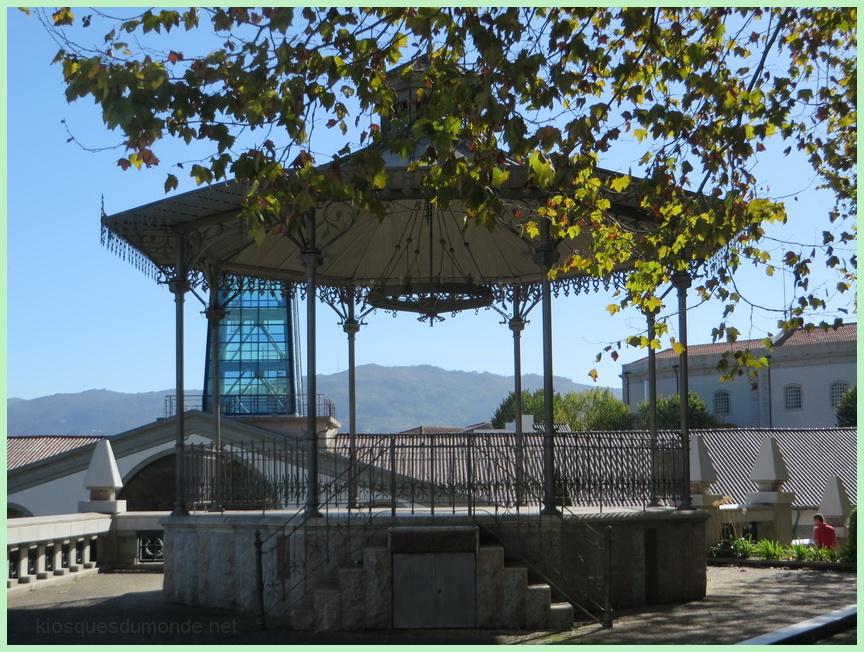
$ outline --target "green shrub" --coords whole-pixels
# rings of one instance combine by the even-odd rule
[[[713,546],[709,547],[708,554],[710,558],[746,558],[752,555],[753,549],[753,544],[750,540],[741,538],[736,539],[731,537],[720,541]]]
[[[829,562],[833,562],[838,560],[838,552],[834,549],[824,548],[820,548],[815,550],[816,554],[817,552],[816,558],[818,561]]]
[[[776,560],[785,558],[787,551],[785,546],[780,542],[763,539],[756,543],[753,547],[753,551],[755,555],[765,560]]]
[[[811,546],[802,544],[795,544],[790,546],[788,550],[792,559],[799,561],[813,561],[817,557],[815,549]]]
[[[857,424],[857,384],[847,390],[840,398],[836,407],[836,413],[837,425],[841,427],[855,427]]]
[[[840,552],[840,557],[842,561],[855,563],[857,560],[857,507],[852,510],[849,517],[847,530],[848,534],[847,543]]]

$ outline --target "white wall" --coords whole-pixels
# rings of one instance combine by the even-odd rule
[[[79,501],[89,500],[89,492],[84,486],[86,469],[42,484],[25,490],[7,495],[7,502],[16,504],[27,509],[35,516],[77,513]],[[174,442],[167,442],[126,456],[116,458],[118,469],[124,483],[130,479],[132,471],[145,462],[174,449]],[[187,443],[195,444],[211,441],[199,435],[191,435],[186,438]]]
[[[703,398],[712,414],[714,409],[714,392],[727,390],[730,395],[730,413],[721,417],[729,424],[740,427],[831,427],[836,425],[836,408],[831,406],[830,384],[838,381],[846,383],[850,387],[857,382],[856,342],[840,342],[823,344],[777,347],[770,355],[770,367],[759,372],[756,390],[751,388],[751,379],[745,374],[729,382],[720,382],[721,373],[716,367],[720,356],[694,356],[689,359],[689,389]],[[623,384],[630,382],[629,407],[635,412],[640,402],[648,399],[647,361],[644,360],[624,366]],[[665,357],[656,360],[658,396],[678,393],[675,369],[677,358]],[[797,410],[785,410],[784,389],[791,382],[802,386],[803,402],[802,408]],[[760,356],[767,352],[753,352]]]
[[[856,365],[852,363],[832,363],[824,361],[814,361],[807,364],[788,366],[778,365],[772,368],[771,374],[772,396],[771,406],[772,414],[772,426],[777,427],[823,426],[836,426],[836,407],[831,406],[830,388],[832,383],[839,381],[846,382],[850,387],[856,383]],[[802,408],[798,410],[786,410],[785,405],[784,387],[794,383],[802,386]]]

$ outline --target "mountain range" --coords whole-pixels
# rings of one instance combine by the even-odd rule
[[[513,377],[481,372],[449,371],[431,365],[386,367],[374,364],[359,365],[356,370],[357,404],[357,428],[359,432],[374,433],[398,432],[422,425],[449,426],[465,426],[490,420],[498,406],[513,388]],[[164,415],[165,396],[175,393],[173,389],[141,393],[122,393],[100,388],[77,393],[59,394],[32,399],[8,398],[7,403],[7,433],[13,435],[112,435],[147,424]],[[318,392],[326,395],[336,404],[337,418],[343,423],[343,431],[348,429],[348,371],[317,376]],[[581,391],[593,387],[555,376],[555,390],[562,394]],[[542,387],[542,376],[535,374],[523,375],[523,389],[532,390]],[[620,398],[620,388],[610,388]],[[200,394],[202,390],[186,390],[191,394]]]

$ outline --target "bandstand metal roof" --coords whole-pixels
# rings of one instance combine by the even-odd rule
[[[433,208],[432,196],[421,188],[424,167],[409,168],[409,163],[430,144],[421,138],[407,159],[388,150],[387,142],[401,127],[382,114],[381,131],[384,140],[376,145],[387,168],[387,186],[377,194],[387,208],[384,219],[343,202],[321,202],[315,212],[314,241],[323,261],[315,272],[318,286],[368,288],[399,285],[404,292],[419,285],[426,292],[435,292],[435,286],[473,286],[486,287],[540,284],[546,271],[537,262],[538,239],[526,236],[523,225],[551,194],[531,186],[527,167],[505,156],[507,179],[497,192],[506,209],[498,215],[494,230],[472,224],[457,200],[445,209]],[[310,224],[297,222],[284,234],[268,235],[259,246],[251,236],[239,214],[248,186],[234,182],[223,182],[103,218],[103,239],[107,245],[151,272],[173,268],[176,260],[177,234],[184,234],[188,268],[193,271],[215,270],[223,274],[301,283],[307,279],[300,255],[310,240]],[[424,85],[429,58],[425,54],[388,72],[399,105],[411,115],[417,102],[416,89]],[[613,217],[633,229],[648,228],[647,215],[631,195],[609,192]],[[586,248],[585,236],[553,240],[558,263]],[[557,275],[557,285],[586,280],[578,272],[562,272]],[[464,143],[455,143],[453,155],[470,159],[473,155]],[[600,176],[614,178],[620,174],[598,169]]]
[[[528,176],[524,168],[513,168],[510,186],[501,190],[507,209],[492,230],[471,223],[457,201],[445,209],[433,209],[430,197],[419,190],[420,174],[401,167],[388,168],[389,187],[379,192],[388,209],[384,219],[343,202],[325,203],[316,210],[316,238],[323,260],[316,273],[319,286],[373,288],[388,283],[468,283],[486,286],[540,283],[543,274],[535,259],[538,241],[524,234],[523,222],[548,194],[524,186]],[[308,225],[298,224],[286,234],[268,235],[260,245],[255,242],[239,214],[247,185],[229,180],[102,218],[104,244],[143,270],[152,274],[175,266],[178,233],[185,236],[189,270],[217,269],[224,274],[301,283],[306,278],[300,255],[307,241]],[[616,217],[636,229],[645,216],[623,195],[612,204]],[[553,239],[559,262],[585,248],[585,237]],[[581,278],[576,272],[560,273],[558,284]]]

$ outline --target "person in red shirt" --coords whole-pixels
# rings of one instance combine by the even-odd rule
[[[836,534],[833,527],[824,523],[824,517],[818,513],[813,516],[814,531],[813,534],[813,540],[817,548],[825,548],[834,549],[836,546]]]

